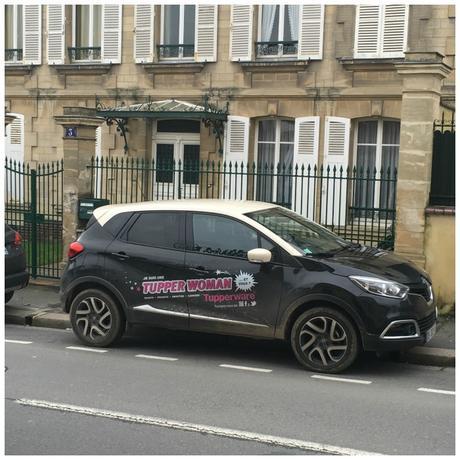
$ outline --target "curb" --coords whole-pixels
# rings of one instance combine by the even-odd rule
[[[445,367],[455,367],[455,350],[451,349],[427,347],[415,347],[401,354],[402,358],[409,363]]]
[[[26,326],[45,327],[59,329],[66,329],[71,327],[70,319],[68,314],[64,313],[47,310],[43,310],[34,313],[26,314],[19,312],[15,314],[14,312],[5,312],[5,324],[16,324]]]

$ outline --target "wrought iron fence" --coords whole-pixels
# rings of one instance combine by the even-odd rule
[[[90,166],[92,181],[91,189],[93,197],[107,199],[111,203],[125,203],[174,199],[213,198],[262,201],[276,203],[291,209],[308,218],[320,223],[348,240],[393,250],[394,235],[397,171],[388,169],[384,171],[303,165],[267,164],[246,164],[221,161],[147,161],[135,158],[116,157],[106,158],[92,158]]]
[[[39,164],[32,169],[29,164],[5,158],[5,222],[20,233],[23,238],[28,270],[32,277],[60,278],[60,263],[63,257],[62,227],[63,211],[63,165],[61,161]]]

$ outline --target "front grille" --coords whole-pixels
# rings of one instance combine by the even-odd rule
[[[424,284],[418,284],[416,285],[409,285],[409,293],[413,294],[417,294],[423,296],[423,297],[428,303],[431,299],[431,294],[429,286],[428,286]]]
[[[417,321],[418,324],[420,329],[421,334],[423,334],[435,323],[436,319],[436,313],[432,312],[430,315],[422,319]]]

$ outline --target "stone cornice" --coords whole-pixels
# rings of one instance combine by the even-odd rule
[[[370,58],[366,59],[360,58],[358,59],[350,57],[342,57],[337,60],[343,65],[346,70],[355,71],[380,71],[395,70],[395,65],[404,62],[404,58]]]
[[[31,75],[36,66],[37,65],[31,65],[9,64],[5,64],[4,71],[5,69],[5,76],[20,76]]]
[[[92,63],[90,64],[61,64],[49,65],[50,68],[56,70],[58,74],[67,75],[102,75],[107,74],[111,70],[112,64]]]
[[[165,74],[177,74],[200,73],[203,69],[206,63],[194,62],[179,62],[175,63],[169,62],[162,63],[150,63],[140,64],[147,73],[158,75]]]
[[[55,116],[54,118],[56,123],[61,125],[65,127],[67,126],[94,127],[98,127],[103,124],[105,120],[101,117],[89,116],[67,115],[60,116]]]
[[[242,62],[238,62],[241,66],[244,71],[253,72],[253,73],[260,72],[292,72],[305,71],[309,64],[310,60],[286,60],[278,59],[280,60],[263,61],[265,60]]]

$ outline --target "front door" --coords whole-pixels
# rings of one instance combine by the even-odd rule
[[[149,211],[138,213],[133,216],[120,236],[112,242],[106,250],[107,259],[106,270],[106,277],[122,292],[128,306],[128,320],[135,323],[142,323],[166,327],[184,329],[188,327],[188,310],[184,282],[178,282],[184,278],[185,217],[184,213],[178,212]]]
[[[164,135],[158,134],[155,144],[154,161],[154,200],[161,200],[185,198],[200,198],[200,146],[199,137],[191,134]]]
[[[192,329],[223,333],[269,337],[273,336],[278,311],[283,274],[283,267],[275,263],[263,264],[250,263],[247,258],[247,251],[259,247],[269,248],[270,244],[253,229],[240,221],[221,215],[201,213],[187,213],[187,246],[185,260],[185,267],[190,323]]]

